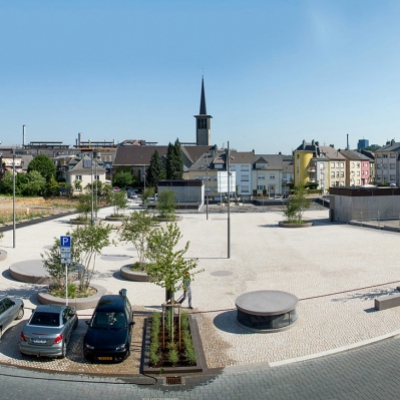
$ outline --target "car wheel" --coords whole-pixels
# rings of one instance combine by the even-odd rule
[[[24,309],[22,306],[19,310],[15,319],[18,320],[22,319],[24,315]]]

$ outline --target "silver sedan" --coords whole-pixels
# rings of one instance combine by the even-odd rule
[[[36,308],[25,326],[21,332],[20,337],[20,342],[19,347],[22,354],[31,355],[63,358],[66,356],[67,348],[72,332],[78,326],[78,319],[74,307],[54,305],[41,305]]]
[[[16,319],[18,320],[23,318],[24,314],[24,302],[20,299],[16,299],[10,298],[6,296],[0,296],[0,339],[2,334],[2,333],[10,323]]]

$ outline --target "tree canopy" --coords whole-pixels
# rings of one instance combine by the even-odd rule
[[[157,150],[155,150],[151,157],[149,167],[147,171],[147,176],[146,178],[148,186],[153,187],[155,188],[160,180],[165,179],[166,173],[162,160]]]
[[[117,186],[121,188],[124,188],[131,185],[133,180],[132,177],[131,173],[126,171],[119,171],[117,172],[116,172],[112,179],[112,182],[113,186]]]
[[[183,177],[183,163],[182,152],[179,140],[176,138],[175,144],[169,143],[167,152],[166,167],[166,178],[173,180],[181,180]]]
[[[29,163],[27,171],[28,173],[32,171],[37,171],[48,181],[51,177],[55,178],[56,174],[56,168],[53,162],[47,155],[43,154],[39,154]]]

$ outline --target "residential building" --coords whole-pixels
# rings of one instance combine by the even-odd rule
[[[370,173],[369,158],[359,152],[350,150],[341,150],[340,153],[345,157],[346,161],[346,179],[345,186],[358,186],[365,185],[370,183]]]
[[[253,184],[252,191],[254,195],[262,195],[266,192],[269,196],[280,195],[289,195],[289,184],[293,179],[293,157],[280,154],[256,154],[254,157],[253,172],[252,170],[253,180]]]
[[[346,158],[341,154],[339,149],[335,149],[333,145],[328,146],[320,146],[320,151],[328,161],[328,170],[327,168],[329,179],[329,187],[346,186]]]
[[[400,185],[399,172],[399,165],[400,143],[393,140],[387,142],[386,145],[375,151],[376,182],[376,183],[381,184],[394,184],[398,187]]]
[[[76,190],[76,183],[80,183],[81,190],[85,190],[88,185],[95,184],[96,181],[106,184],[106,172],[99,160],[93,159],[89,156],[86,155],[81,158],[76,159],[72,159],[71,163],[70,168],[66,173],[66,182],[70,184]]]

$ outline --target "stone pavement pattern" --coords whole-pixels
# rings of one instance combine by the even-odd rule
[[[277,224],[282,218],[282,212],[236,213],[231,215],[231,259],[227,259],[226,231],[227,223],[225,214],[210,214],[208,222],[203,214],[184,214],[178,223],[183,234],[182,247],[188,239],[191,243],[187,256],[199,258],[199,267],[206,271],[196,275],[192,287],[196,315],[198,319],[207,361],[210,368],[287,360],[353,344],[400,330],[400,313],[398,309],[377,312],[373,310],[373,297],[394,292],[398,283],[376,286],[399,280],[397,251],[399,238],[398,233],[328,223],[328,210],[307,211],[305,218],[315,221],[315,227],[303,229],[278,228]],[[16,230],[17,248],[12,249],[12,232],[6,232],[1,245],[8,253],[7,259],[1,263],[0,293],[6,293],[23,298],[27,306],[37,306],[37,292],[46,289],[43,285],[24,284],[10,279],[8,269],[10,265],[27,260],[40,260],[40,255],[53,244],[54,239],[72,229],[67,217]],[[235,299],[244,292],[270,289],[287,291],[299,297],[299,320],[292,329],[270,335],[264,335],[247,332],[236,324]],[[164,290],[155,284],[128,282],[120,279],[119,268],[133,261],[136,256],[135,249],[129,243],[104,248],[98,260],[93,283],[104,286],[113,294],[123,287],[127,289],[130,300],[137,309],[150,311],[158,309],[164,298]],[[0,362],[21,365],[15,347],[18,343],[19,327],[8,331],[10,347],[14,342],[14,350],[6,350],[0,344]],[[76,366],[76,372],[85,372],[86,365],[72,357],[64,361],[37,362],[51,369],[64,370],[63,362]],[[111,213],[111,209],[102,209],[98,216],[103,217]],[[83,318],[90,316],[91,310],[79,313]],[[130,368],[131,373],[137,372],[137,366]],[[83,333],[78,330],[76,342]],[[382,249],[389,249],[382,257]],[[112,371],[121,371],[116,365]]]
[[[397,356],[400,346],[400,339],[390,339],[374,345],[360,348],[328,357],[295,364],[272,368],[265,364],[225,368],[223,372],[203,377],[186,378],[185,385],[175,386],[165,386],[162,379],[157,381],[146,377],[133,377],[129,380],[101,378],[89,378],[82,376],[63,376],[4,367],[0,366],[0,400],[10,399],[27,400],[38,399],[57,400],[61,398],[67,400],[75,400],[84,398],[105,399],[133,399],[148,400],[165,399],[174,400],[178,399],[193,400],[251,400],[255,399],[282,400],[355,400],[364,399],[379,400],[396,399],[400,397],[400,381],[398,377],[400,362]]]

